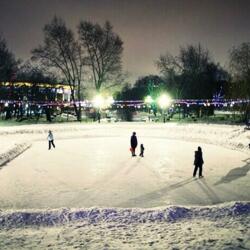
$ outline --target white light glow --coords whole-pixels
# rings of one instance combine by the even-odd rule
[[[107,105],[109,106],[113,104],[114,102],[114,100],[112,96],[109,96],[106,100]]]
[[[105,99],[102,95],[98,95],[93,99],[93,103],[94,107],[99,108],[106,108],[110,106],[114,103],[114,100],[112,96],[110,96],[106,98]]]
[[[157,101],[159,106],[163,109],[169,106],[171,102],[171,98],[167,95],[166,94],[162,94],[158,99]]]
[[[154,101],[153,100],[152,97],[148,95],[145,99],[145,103],[150,104]]]
[[[93,99],[93,103],[94,107],[98,108],[102,108],[104,105],[104,98],[100,95],[99,95],[95,96],[95,98]]]

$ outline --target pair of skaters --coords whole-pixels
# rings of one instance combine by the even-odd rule
[[[196,177],[196,174],[199,169],[199,178],[201,178],[203,177],[202,173],[204,161],[203,160],[202,150],[200,146],[199,146],[197,150],[196,152],[195,150],[194,165],[193,177]],[[131,137],[130,144],[131,142],[131,149],[132,157],[136,156],[135,151],[136,148],[138,143],[137,141],[136,132],[133,132],[132,136]],[[140,149],[140,156],[143,157],[144,157],[144,148],[143,144],[141,144]]]
[[[130,150],[132,154],[132,157],[136,156],[135,151],[136,148],[138,144],[136,134],[136,132],[132,132],[134,133],[132,134],[130,142],[131,146]],[[140,146],[140,155],[138,156],[144,157],[144,151],[145,149],[142,143]]]

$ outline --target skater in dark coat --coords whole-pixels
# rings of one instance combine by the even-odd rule
[[[143,157],[144,157],[144,151],[145,149],[142,143],[140,146],[140,156]]]
[[[196,175],[197,170],[199,169],[199,178],[202,178],[203,177],[202,172],[202,168],[204,163],[203,158],[201,146],[200,148],[199,146],[197,151],[195,151],[194,167],[195,166],[193,174],[193,177],[197,176]]]
[[[136,132],[133,132],[133,136],[132,134],[130,142],[131,146],[131,150],[132,156],[136,156],[135,151],[136,148],[138,143],[137,141]]]

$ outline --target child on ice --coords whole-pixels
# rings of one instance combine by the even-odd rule
[[[140,146],[140,156],[143,157],[144,157],[144,151],[145,149],[142,143]]]

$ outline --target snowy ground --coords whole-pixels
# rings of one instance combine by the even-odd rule
[[[119,209],[115,208],[103,209],[95,208],[78,210],[74,209],[46,210],[7,211],[0,213],[1,226],[0,235],[0,248],[3,249],[233,249],[250,249],[250,227],[249,223],[250,219],[250,203],[244,203],[231,203],[210,207],[176,207],[170,206],[165,208],[145,209]]]
[[[1,147],[0,152],[0,207],[2,211],[0,217],[0,249],[17,249],[15,247],[51,249],[128,249],[132,248],[141,249],[149,248],[160,249],[210,248],[215,249],[250,249],[250,204],[243,201],[250,201],[250,158],[248,146],[250,139],[250,133],[241,126],[211,125],[198,125],[119,123],[121,124],[93,124],[35,125],[0,128]],[[39,222],[29,224],[29,218],[37,215],[41,221],[54,216],[45,212],[55,208],[55,214],[65,215],[61,207],[76,209],[85,213],[87,208],[96,207],[117,207],[113,210],[121,220],[109,220],[105,213],[100,220],[95,221],[83,219],[66,221],[44,225]],[[159,219],[134,220],[133,218],[141,218],[141,213],[149,214],[148,209],[158,218],[161,210],[167,208],[175,213],[179,209],[188,209],[193,216],[177,216],[179,220]],[[192,179],[194,151],[198,145],[202,147],[204,156],[204,179]],[[139,142],[145,145],[145,158],[131,158],[129,150],[129,139],[133,131],[137,132]],[[231,201],[242,201],[246,208],[243,214],[241,212],[236,216],[229,213],[216,217],[221,212],[220,205],[234,210],[235,205]],[[48,128],[54,131],[56,149],[48,152],[46,139]],[[29,214],[20,217],[18,210]],[[132,214],[123,208],[131,208]],[[195,216],[195,210],[200,211],[204,209]],[[176,204],[177,208],[167,207]],[[216,205],[213,209],[208,205]]]

